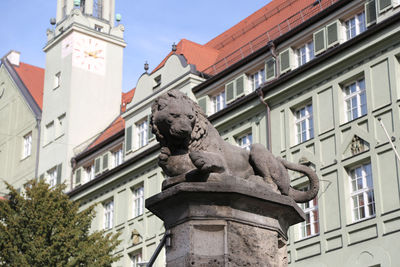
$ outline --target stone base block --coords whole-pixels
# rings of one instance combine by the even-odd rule
[[[222,266],[261,266],[282,267],[287,266],[286,240],[288,227],[304,220],[304,214],[298,206],[291,198],[277,194],[251,182],[229,176],[221,178],[227,182],[183,183],[177,184],[146,200],[146,207],[164,221],[165,227],[171,231],[171,245],[166,248],[167,267]]]

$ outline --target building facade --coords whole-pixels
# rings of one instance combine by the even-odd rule
[[[41,129],[41,152],[39,158],[39,176],[44,178],[52,185],[63,182],[70,186],[71,182],[71,168],[70,159],[88,145],[102,131],[120,114],[122,86],[122,65],[123,49],[126,45],[123,39],[124,26],[114,24],[114,11],[115,1],[102,1],[92,0],[82,1],[64,0],[58,2],[55,28],[47,32],[48,41],[43,50],[46,54],[45,79],[43,93],[43,109]]]
[[[20,189],[31,179],[37,175],[38,171],[38,162],[40,126],[42,111],[42,97],[44,70],[40,68],[21,62],[19,52],[11,51],[1,59],[0,72],[0,179],[7,182]],[[1,183],[0,188],[2,196],[7,192],[5,183]]]
[[[148,72],[148,65],[132,91],[121,95],[121,74],[123,42],[123,27],[114,23],[114,1],[81,1],[75,7],[72,0],[58,1],[56,28],[48,33],[48,43],[44,49],[47,57],[41,127],[34,130],[35,115],[31,115],[30,127],[11,134],[23,136],[28,131],[41,137],[37,173],[50,183],[67,182],[69,197],[80,202],[82,208],[98,203],[92,229],[120,233],[123,241],[117,250],[123,257],[114,266],[135,266],[149,261],[164,234],[163,223],[143,207],[145,199],[159,192],[165,176],[157,164],[159,148],[149,126],[152,103],[156,97],[171,89],[180,89],[198,103],[225,140],[249,150],[252,143],[261,143],[278,156],[313,167],[320,178],[320,191],[317,198],[301,205],[306,215],[306,221],[290,228],[288,244],[290,266],[395,266],[400,260],[397,254],[400,223],[399,159],[396,154],[400,129],[400,2],[396,0],[351,1],[347,0],[291,1],[275,0],[202,46],[183,38],[153,71]],[[290,171],[292,186],[307,191],[306,178]],[[156,260],[156,266],[165,266],[165,256],[163,250]],[[0,75],[0,85],[7,82],[3,62]],[[5,114],[0,99],[0,114]]]

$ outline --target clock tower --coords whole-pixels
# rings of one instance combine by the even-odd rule
[[[41,130],[41,140],[39,162],[39,175],[51,184],[66,182],[69,186],[71,178],[71,159],[84,148],[120,114],[122,78],[123,49],[126,45],[123,38],[124,26],[114,21],[121,18],[115,16],[115,0],[57,0],[57,13],[56,18],[51,20],[56,28],[47,30],[47,42],[44,48],[46,55],[46,61]]]

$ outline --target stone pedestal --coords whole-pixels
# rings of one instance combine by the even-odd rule
[[[184,182],[173,186],[146,200],[146,207],[164,221],[166,229],[171,230],[171,245],[166,248],[167,267],[206,266],[272,266],[276,267],[287,266],[287,253],[286,249],[287,231],[289,226],[300,222],[304,220],[304,214],[298,206],[291,198],[277,194],[266,186],[230,176],[220,176],[217,180],[205,182],[190,183]]]

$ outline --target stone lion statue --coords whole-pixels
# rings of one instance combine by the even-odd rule
[[[224,141],[197,104],[178,90],[172,90],[157,98],[152,106],[151,128],[161,146],[159,157],[159,165],[168,176],[172,179],[179,177],[178,181],[198,181],[203,178],[205,182],[210,173],[222,173],[268,185],[271,190],[293,198],[297,202],[306,202],[314,198],[318,194],[319,182],[316,173],[310,168],[304,165],[292,163],[276,157],[261,144],[252,144],[250,151]],[[306,191],[297,190],[291,187],[288,169],[303,173],[308,177],[310,184],[310,189]]]

